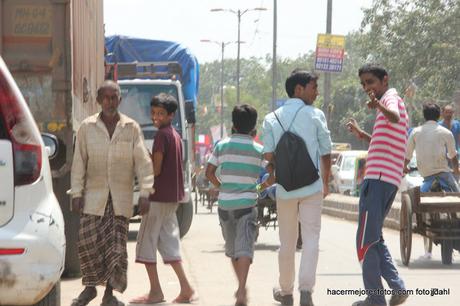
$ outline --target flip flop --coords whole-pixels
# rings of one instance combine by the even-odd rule
[[[149,300],[149,296],[148,295],[144,295],[144,296],[136,298],[130,301],[130,304],[141,304],[148,305],[157,304],[165,302],[165,300],[164,299],[158,300]]]
[[[196,301],[198,301],[198,295],[197,297],[194,293],[190,298],[186,299],[181,299],[177,298],[173,300],[173,303],[180,304],[190,304]]]

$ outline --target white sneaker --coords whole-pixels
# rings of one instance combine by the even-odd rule
[[[429,260],[433,259],[432,258],[432,253],[428,252],[427,251],[424,255],[420,256],[420,259]]]

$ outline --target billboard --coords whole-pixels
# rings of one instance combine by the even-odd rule
[[[340,35],[322,34],[318,34],[316,51],[315,70],[323,71],[328,72],[342,72],[345,43],[345,36]]]

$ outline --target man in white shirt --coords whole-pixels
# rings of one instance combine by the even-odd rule
[[[459,173],[459,169],[454,137],[451,131],[436,123],[440,116],[440,108],[437,104],[431,103],[427,103],[423,105],[423,114],[426,121],[424,124],[414,129],[409,138],[405,162],[405,170],[408,171],[407,166],[415,150],[417,158],[417,167],[420,174],[424,177],[424,181],[420,189],[421,192],[429,192],[435,179],[438,179],[444,191],[459,192],[459,188],[456,180],[454,174],[458,177]],[[448,164],[449,160],[453,167],[453,174]]]

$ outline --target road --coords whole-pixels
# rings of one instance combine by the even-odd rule
[[[211,213],[202,206],[195,216],[191,230],[182,241],[183,256],[185,268],[195,289],[198,293],[200,299],[193,304],[205,306],[229,306],[234,305],[233,293],[236,288],[236,280],[233,274],[229,260],[225,257],[223,250],[223,241],[215,210]],[[350,305],[360,297],[352,295],[332,295],[330,290],[347,289],[362,289],[361,269],[355,254],[354,241],[356,227],[355,223],[323,215],[320,245],[320,254],[317,275],[317,283],[313,297],[316,306]],[[420,236],[414,235],[412,256],[409,268],[402,266],[399,253],[399,232],[385,228],[384,235],[399,271],[406,283],[408,289],[413,289],[414,293],[404,305],[411,306],[428,306],[437,305],[450,306],[457,305],[460,300],[460,254],[454,253],[454,264],[450,266],[442,266],[440,258],[440,247],[434,247],[433,259],[429,260],[417,258],[423,254],[423,242]],[[277,281],[277,250],[279,245],[277,230],[262,228],[257,242],[254,262],[251,268],[248,281],[248,289],[251,306],[280,305],[273,301],[271,292]],[[128,305],[128,300],[148,292],[148,278],[142,265],[134,263],[135,251],[135,239],[139,223],[131,223],[128,247],[129,264],[128,277],[128,287],[124,294],[117,296]],[[161,305],[174,305],[170,302],[178,295],[179,285],[170,267],[160,264],[158,270],[167,302]],[[72,298],[76,297],[82,288],[80,279],[61,281],[61,295],[62,305],[70,305]],[[448,289],[448,294],[441,296],[430,296],[431,288]],[[102,287],[98,289],[100,295],[89,305],[94,306],[100,304],[103,291]],[[298,295],[294,295],[295,305],[298,305]],[[301,253],[297,252],[297,263]]]

